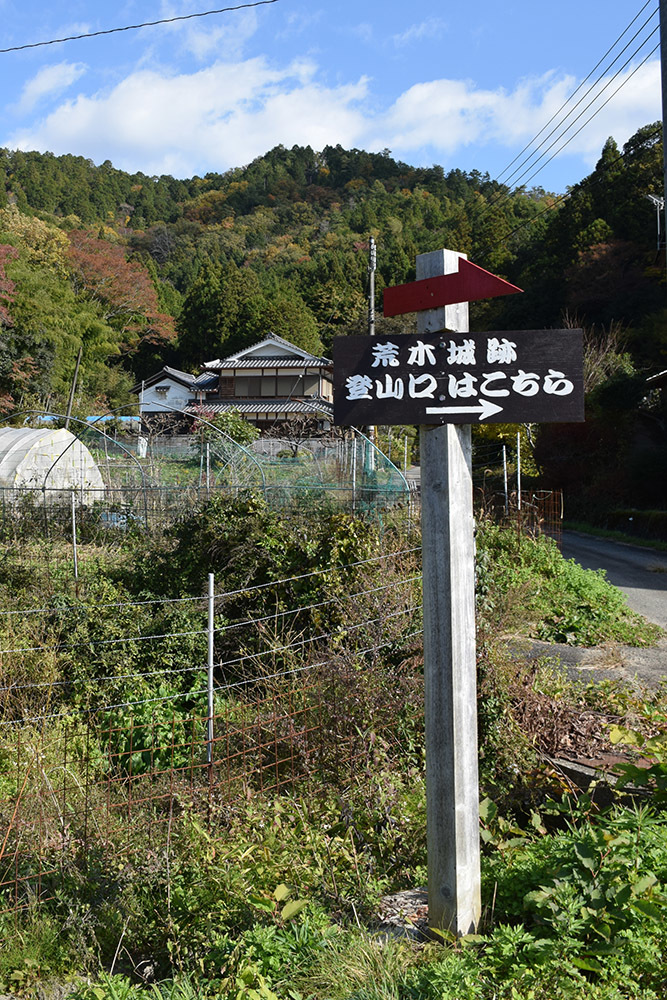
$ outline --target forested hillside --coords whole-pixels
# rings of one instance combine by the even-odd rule
[[[78,157],[0,150],[0,394],[4,411],[27,404],[63,408],[80,346],[84,350],[76,407],[87,412],[127,402],[130,385],[164,363],[196,371],[202,361],[230,352],[271,330],[315,351],[329,351],[333,335],[365,331],[368,237],[378,241],[377,306],[384,286],[413,279],[415,254],[446,246],[462,250],[477,263],[525,288],[524,295],[474,306],[473,328],[535,328],[577,323],[590,331],[591,391],[625,378],[621,401],[636,410],[643,394],[645,374],[667,368],[664,256],[656,247],[656,212],[647,195],[662,193],[662,149],[660,127],[648,124],[620,150],[610,138],[593,173],[564,195],[506,187],[477,172],[413,167],[393,159],[388,150],[378,154],[329,146],[317,153],[309,147],[275,148],[245,167],[186,180],[128,173]],[[412,330],[412,318],[379,322],[379,332]],[[607,413],[611,401],[590,398]]]

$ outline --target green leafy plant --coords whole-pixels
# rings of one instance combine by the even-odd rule
[[[623,789],[629,786],[650,790],[652,794],[652,801],[664,805],[667,800],[667,733],[662,732],[654,736],[648,736],[637,730],[612,725],[609,735],[610,740],[613,744],[627,747],[641,755],[643,763],[624,762],[616,765],[615,771],[618,776],[617,787]]]

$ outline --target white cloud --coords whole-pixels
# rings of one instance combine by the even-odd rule
[[[375,36],[373,26],[367,22],[363,22],[348,28],[348,34],[364,43],[371,43]]]
[[[324,14],[323,9],[302,9],[297,11],[289,11],[285,19],[285,28],[277,33],[276,37],[282,40],[303,34],[322,21]]]
[[[243,60],[221,61],[193,73],[170,74],[161,68],[137,69],[112,89],[66,101],[41,120],[16,132],[2,143],[18,148],[80,153],[99,162],[110,158],[117,166],[150,174],[169,173],[182,177],[244,164],[276,145],[309,144],[317,149],[336,143],[370,149],[390,148],[394,154],[411,162],[450,162],[467,147],[475,147],[481,169],[493,150],[515,150],[531,139],[563,104],[577,81],[552,74],[519,81],[513,89],[481,89],[470,80],[440,79],[419,83],[404,91],[388,108],[379,108],[367,78],[332,87],[321,84],[318,65],[304,58],[279,67],[262,57]],[[659,117],[659,63],[655,61],[640,69],[565,150],[592,166],[609,134],[621,144],[640,126]],[[61,78],[43,71],[25,88],[25,100],[50,92],[80,69],[61,64]],[[620,79],[604,93],[602,100],[615,91]],[[590,108],[575,129],[593,112]],[[558,141],[547,157],[562,144]]]
[[[202,61],[211,56],[230,61],[240,59],[247,41],[257,32],[258,18],[255,10],[240,10],[232,15],[193,17],[201,8],[201,4],[190,2],[177,4],[162,1],[160,13],[160,18],[191,18],[187,20],[178,20],[160,25],[157,29],[145,29],[146,37],[157,39],[163,38],[168,35],[179,40],[180,51],[194,56],[197,60]]]
[[[72,63],[62,62],[44,67],[24,85],[17,105],[14,110],[22,114],[32,111],[35,106],[46,97],[54,97],[59,95],[83,75],[86,71],[86,66],[80,63],[76,64]]]
[[[392,41],[397,48],[402,48],[415,42],[419,42],[425,39],[431,40],[440,38],[446,29],[446,22],[440,18],[432,17],[422,22],[412,25],[403,32],[392,36]]]
[[[563,101],[572,85],[572,80],[552,81],[549,76],[536,80],[520,82],[512,93],[507,93],[504,89],[486,90],[476,88],[473,81],[442,79],[416,84],[399,96],[380,123],[382,134],[377,137],[376,144],[388,144],[392,149],[411,150],[429,146],[450,154],[468,145],[492,142],[511,145],[537,131],[543,123]]]
[[[645,64],[632,75],[632,70],[627,71],[600,95],[600,100],[584,115],[575,128],[590,117],[592,112],[611,96],[611,100],[573,141],[568,149],[580,153],[591,166],[598,160],[602,146],[610,135],[621,145],[643,125],[660,119],[662,115],[660,97],[661,91],[660,62],[656,59]]]
[[[334,88],[323,88],[314,81],[315,65],[303,59],[279,70],[271,67],[263,57],[239,63],[219,63],[193,74],[168,77],[145,70],[134,73],[108,93],[88,97],[82,95],[63,104],[34,127],[16,132],[8,141],[11,146],[23,149],[47,149],[56,153],[77,152],[101,161],[109,157],[118,166],[151,174],[164,172],[184,176],[208,170],[222,170],[244,163],[277,144],[311,144],[317,149],[330,142],[354,145],[364,133],[364,119],[357,106],[367,91],[367,80]]]
[[[467,146],[499,145],[512,148],[531,140],[563,105],[576,86],[573,77],[555,79],[551,73],[542,77],[520,81],[512,91],[479,89],[470,81],[440,79],[415,85],[400,95],[383,118],[375,123],[376,131],[371,141],[372,149],[388,146],[395,152],[402,154],[428,148],[449,156]],[[621,145],[640,125],[659,117],[659,65],[657,60],[643,67],[632,77],[628,74],[614,82],[559,140],[560,128],[548,138],[559,117],[539,136],[538,143],[546,140],[540,152],[550,148],[544,159],[558,152],[570,136],[563,153],[581,155],[588,162],[596,159],[606,138],[612,134]],[[603,109],[601,103],[616,91],[621,83],[625,84]],[[589,104],[587,99],[574,111],[571,121]]]
[[[232,20],[219,24],[207,24],[207,20],[187,22],[183,38],[183,47],[200,61],[214,55],[227,61],[240,59],[247,43],[257,31],[257,17],[254,10],[242,12]]]

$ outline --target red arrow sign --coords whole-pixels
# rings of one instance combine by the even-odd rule
[[[397,286],[387,287],[384,291],[384,316],[388,317],[457,303],[518,293],[521,289],[461,257],[459,261],[459,269],[457,273],[437,276]]]

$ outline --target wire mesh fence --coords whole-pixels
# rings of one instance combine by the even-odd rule
[[[58,725],[18,729],[12,749],[5,735],[0,793],[0,912],[9,912],[54,899],[67,866],[86,865],[106,843],[123,844],[147,837],[154,849],[158,849],[174,816],[192,808],[212,822],[249,795],[344,787],[362,777],[373,764],[376,746],[396,731],[396,702],[401,683],[391,694],[373,679],[372,670],[335,659],[299,671],[217,689],[211,741],[207,738],[209,717],[196,711],[164,711],[163,706],[142,714],[97,712],[58,720]],[[419,696],[412,677],[410,704],[418,713]]]
[[[419,725],[418,672],[404,668],[406,657],[420,641],[420,607],[414,548],[373,556],[343,568],[373,574],[355,590],[332,587],[319,599],[288,605],[283,599],[293,586],[332,576],[330,567],[212,595],[212,618],[204,597],[2,609],[0,670],[0,914],[56,900],[64,879],[74,872],[86,873],[104,845],[163,844],[173,819],[189,809],[213,823],[251,795],[344,787],[366,773],[383,743],[396,739],[396,719],[404,713],[407,726]],[[146,629],[94,640],[77,632],[77,619],[122,621],[138,613]],[[163,634],[154,624],[164,609],[187,609],[189,629]],[[256,599],[263,603],[265,613],[244,616],[240,613]],[[176,667],[170,649],[191,642]],[[246,602],[232,618],[229,611],[240,596]],[[44,631],[37,625],[45,619],[61,623]],[[128,672],[124,665],[137,662],[142,668]],[[206,660],[207,637],[211,640],[208,672]]]
[[[562,490],[529,490],[501,492],[477,487],[474,492],[475,507],[478,516],[487,517],[495,522],[513,528],[520,534],[525,534],[534,538],[541,535],[553,539],[560,548],[562,539],[563,501]]]

